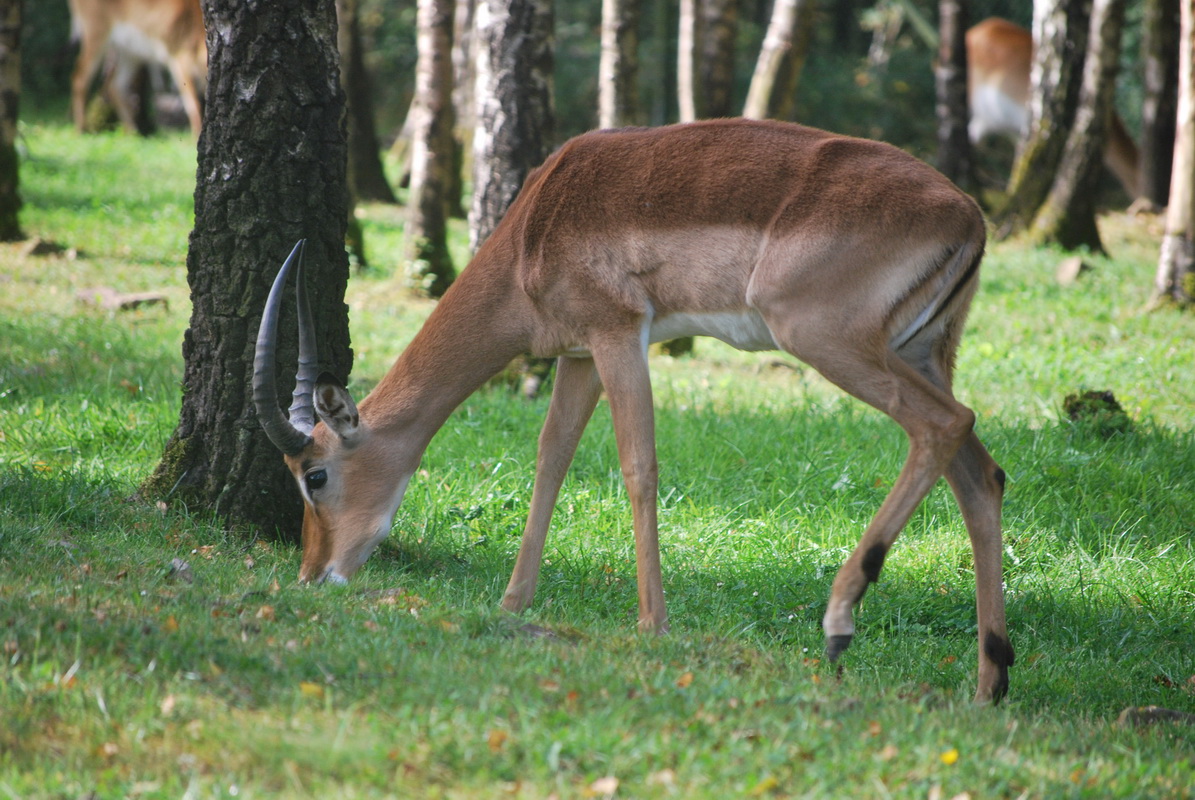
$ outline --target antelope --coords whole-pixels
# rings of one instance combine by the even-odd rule
[[[993,17],[980,22],[966,32],[966,41],[970,113],[969,138],[976,144],[989,135],[1019,137],[1026,133],[1029,123],[1030,72],[1033,55],[1033,41],[1030,31],[1004,19]],[[1137,199],[1141,193],[1138,149],[1118,114],[1113,110],[1109,116],[1103,155],[1105,166],[1113,173],[1132,199]]]
[[[110,50],[116,54],[116,84],[136,64],[147,62],[160,63],[167,67],[180,94],[192,133],[198,137],[202,124],[200,94],[206,86],[207,50],[200,0],[69,0],[72,19],[72,38],[78,38],[80,49],[71,81],[71,106],[74,123],[81,132],[85,126],[86,101],[88,90],[106,52]],[[133,132],[137,130],[134,112],[125,93],[117,88],[110,97],[125,128]]]
[[[985,246],[985,222],[976,204],[937,171],[893,146],[780,122],[725,119],[670,126],[593,132],[571,139],[529,176],[514,203],[384,378],[358,406],[334,376],[316,374],[315,332],[305,294],[300,241],[278,271],[260,322],[252,388],[260,423],[292,472],[304,500],[300,581],[345,583],[389,532],[398,506],[430,440],[457,406],[519,353],[558,357],[555,383],[539,443],[529,516],[501,608],[518,615],[532,603],[551,516],[566,471],[603,388],[607,396],[634,526],[640,630],[667,632],[657,525],[658,478],[648,351],[650,343],[690,335],[711,335],[743,350],[782,349],[807,363],[847,392],[886,413],[906,431],[908,460],[860,542],[834,579],[823,623],[828,658],[837,660],[854,636],[853,608],[878,575],[895,538],[939,477],[945,476],[960,506],[974,553],[979,634],[978,702],[996,702],[1006,693],[1013,652],[1007,637],[1002,584],[1001,510],[1004,476],[973,431],[975,414],[951,394],[954,359]],[[280,409],[274,371],[280,300],[293,266],[296,272],[300,354],[289,418]]]

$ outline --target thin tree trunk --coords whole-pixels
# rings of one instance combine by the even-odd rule
[[[20,40],[23,0],[0,0],[0,241],[15,241],[25,238],[19,223],[19,213],[22,203],[19,191],[19,159],[16,147],[18,128],[20,89]]]
[[[1189,305],[1195,301],[1195,0],[1181,0],[1181,26],[1179,56],[1177,131],[1165,232],[1161,248],[1151,305],[1157,306],[1168,302]]]
[[[1141,55],[1145,96],[1142,108],[1141,195],[1157,208],[1165,207],[1168,202],[1176,127],[1180,13],[1178,0],[1145,0]]]
[[[680,0],[679,4],[677,50],[677,87],[679,122],[691,122],[698,119],[697,102],[698,89],[697,66],[700,35],[698,20],[698,7],[700,0]]]
[[[432,297],[441,297],[456,277],[447,243],[448,191],[453,182],[451,176],[456,161],[453,132],[454,120],[452,97],[453,70],[452,59],[453,0],[419,0],[417,13],[418,53],[416,72],[415,101],[412,105],[412,133],[410,190],[404,236],[404,257],[411,285],[419,292]]]
[[[553,140],[552,76],[554,65],[553,32],[553,8],[551,0],[478,0],[475,29],[478,49],[476,90],[478,117],[474,137],[474,193],[470,224],[470,241],[474,252],[490,235],[518,193],[528,173],[548,156]],[[518,360],[506,371],[510,380],[520,386],[526,396],[535,396],[553,361],[528,357]]]
[[[808,50],[812,27],[814,0],[776,0],[771,18],[756,65],[744,107],[743,116],[758,119],[766,118],[787,119],[792,112],[797,88]]]
[[[1083,59],[1086,52],[1090,13],[1086,0],[1040,0],[1035,4],[1033,34],[1035,49],[1031,75],[1030,118],[1028,135],[1019,148],[1012,172],[1007,203],[998,213],[1004,235],[1021,230],[1033,219],[1049,193],[1065,147],[1066,137],[1074,118],[1082,81]]]
[[[351,196],[358,201],[397,202],[393,191],[386,178],[380,156],[381,147],[377,137],[368,70],[365,66],[358,14],[359,0],[337,0],[339,28],[338,43],[341,60],[341,83],[346,96],[348,145],[348,179]]]
[[[449,216],[464,220],[467,216],[467,211],[464,207],[464,176],[472,174],[472,143],[476,120],[475,88],[476,46],[474,23],[477,0],[456,0],[455,7],[452,42],[454,129],[453,139],[454,161],[451,184],[448,188]]]
[[[474,137],[474,193],[470,224],[470,240],[473,251],[491,234],[518,192],[527,174],[544,160],[552,147],[554,124],[552,104],[553,43],[553,10],[551,0],[479,0],[475,26],[478,49],[476,93],[478,116]]]
[[[937,168],[958,185],[969,188],[974,185],[972,150],[967,130],[969,119],[967,91],[967,70],[965,34],[969,26],[967,0],[939,0],[939,49],[935,73],[938,134]]]
[[[1103,251],[1095,216],[1095,199],[1102,169],[1102,157],[1107,125],[1112,112],[1112,100],[1119,63],[1120,43],[1124,20],[1125,0],[1094,0],[1091,8],[1089,43],[1083,71],[1081,90],[1074,120],[1069,130],[1060,164],[1049,194],[1033,220],[1031,235],[1034,241],[1056,243],[1069,250],[1086,246],[1097,252]]]
[[[283,259],[298,238],[307,238],[307,276],[318,333],[319,368],[346,380],[352,364],[344,296],[348,275],[344,238],[348,203],[343,93],[338,82],[335,0],[297,0],[289,4],[246,3],[241,0],[204,0],[204,15],[211,31],[208,114],[199,142],[194,226],[186,262],[193,314],[182,348],[185,363],[180,421],[154,473],[141,488],[144,497],[182,501],[192,511],[212,510],[233,525],[249,523],[297,539],[302,515],[301,499],[281,457],[257,423],[250,390],[256,332],[269,288]],[[297,334],[279,343],[278,396],[290,398],[297,360]],[[280,331],[296,331],[294,304],[285,304]]]
[[[736,112],[733,98],[735,62],[735,47],[738,30],[738,0],[700,0],[699,8],[701,31],[698,70],[700,84],[703,88],[698,109],[702,118],[717,118],[733,116]]]
[[[603,0],[602,9],[601,48],[599,67],[599,127],[613,128],[642,124],[642,113],[637,85],[638,77],[638,61],[640,4],[639,0]]]

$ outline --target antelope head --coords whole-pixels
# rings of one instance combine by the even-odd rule
[[[305,288],[302,267],[305,240],[296,244],[274,281],[259,328],[254,364],[253,393],[258,417],[267,436],[280,451],[296,481],[304,503],[300,581],[344,583],[354,573],[387,534],[414,467],[403,469],[398,451],[373,434],[345,387],[330,373],[317,374],[318,360],[314,324]],[[293,401],[286,416],[279,407],[275,379],[277,328],[282,296],[291,268],[295,266],[299,325],[299,355]]]

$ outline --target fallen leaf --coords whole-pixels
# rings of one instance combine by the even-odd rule
[[[269,605],[262,605],[255,614],[256,618],[268,621],[275,621],[275,611],[273,606]]]
[[[678,678],[675,683],[678,688],[684,689],[689,687],[693,683],[694,677],[693,672],[687,671]]]
[[[620,782],[615,776],[607,776],[596,780],[582,793],[586,797],[595,797],[600,796],[611,797],[617,792]]]
[[[174,615],[169,615],[163,624],[163,630],[167,633],[176,633],[179,629],[179,624]]]
[[[647,781],[648,785],[653,785],[671,787],[676,783],[676,774],[674,770],[670,769],[664,769],[647,775]]]
[[[882,732],[882,725],[877,721],[873,720],[868,723],[868,732],[870,736],[875,737],[879,736]]]
[[[500,729],[493,729],[488,733],[487,740],[488,749],[493,753],[499,753],[509,737],[507,732]]]
[[[881,749],[879,753],[879,758],[884,761],[888,761],[894,758],[898,755],[898,748],[892,744],[888,744]]]
[[[767,775],[748,791],[749,796],[759,797],[772,791],[779,786],[779,780],[773,776]]]
[[[325,691],[323,685],[315,682],[305,681],[299,685],[301,694],[306,697],[317,698],[323,698]]]
[[[162,701],[160,705],[160,711],[163,716],[169,716],[173,711],[176,705],[176,697],[172,694],[168,694]]]

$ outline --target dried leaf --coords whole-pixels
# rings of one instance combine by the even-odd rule
[[[315,682],[305,681],[300,683],[300,691],[303,696],[313,698],[322,698],[325,692],[324,685]]]
[[[273,606],[269,605],[262,605],[255,614],[256,619],[261,619],[267,621],[275,621],[275,611]]]
[[[489,750],[493,753],[499,753],[510,736],[506,731],[499,729],[492,729],[487,736],[487,743]]]
[[[596,780],[582,792],[584,797],[612,797],[618,790],[620,782],[615,776],[607,776]]]
[[[171,715],[176,705],[176,697],[172,694],[168,694],[162,701],[160,705],[160,711],[163,716],[167,716]]]
[[[693,683],[694,677],[693,673],[690,671],[686,671],[676,680],[675,684],[678,688],[685,689],[689,687]]]
[[[179,629],[179,624],[175,616],[171,614],[167,618],[163,624],[163,630],[167,633],[176,633]]]
[[[773,776],[769,775],[763,778],[753,787],[747,792],[751,796],[758,797],[771,792],[779,787],[779,780]]]
[[[649,785],[654,785],[668,787],[674,786],[676,781],[676,774],[674,770],[670,769],[664,769],[648,775],[646,780]]]

